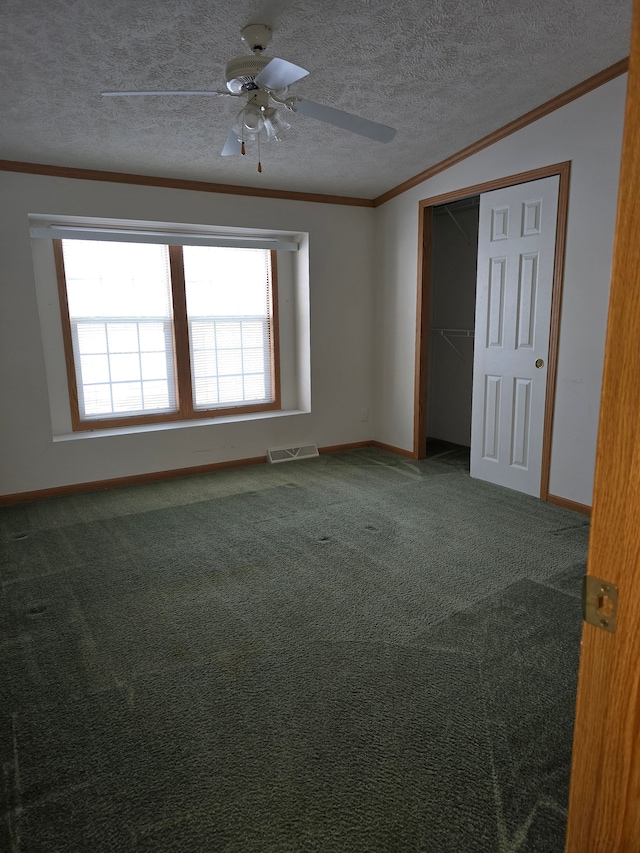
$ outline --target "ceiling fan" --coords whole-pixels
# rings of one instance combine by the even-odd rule
[[[396,135],[395,129],[313,101],[289,95],[289,86],[308,75],[308,71],[284,59],[265,57],[263,52],[271,40],[272,28],[263,24],[250,24],[241,31],[241,40],[252,51],[252,55],[235,57],[227,63],[225,70],[226,91],[114,91],[100,93],[105,97],[173,95],[214,96],[243,98],[245,102],[238,114],[221,152],[222,156],[245,154],[245,141],[279,140],[290,125],[278,107],[316,119],[383,143],[391,141]],[[257,170],[262,171],[260,161]]]

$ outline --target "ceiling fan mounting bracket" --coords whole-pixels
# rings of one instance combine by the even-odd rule
[[[251,24],[241,29],[241,40],[255,53],[261,53],[267,46],[271,40],[272,33],[271,28],[263,24]]]

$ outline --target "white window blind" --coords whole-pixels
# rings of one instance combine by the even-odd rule
[[[273,398],[271,367],[272,338],[270,253],[265,250],[250,250],[223,248],[212,250],[199,247],[185,247],[183,252],[187,309],[189,326],[194,409],[202,409],[242,402],[267,402]]]
[[[167,246],[114,243],[104,244],[91,241],[63,240],[63,248],[69,316],[72,334],[79,411],[82,419],[169,412],[177,410],[172,333],[172,312],[171,287]]]

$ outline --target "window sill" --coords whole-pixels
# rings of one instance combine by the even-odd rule
[[[61,442],[110,437],[143,433],[171,431],[223,424],[230,424],[298,415],[309,414],[308,411],[297,409],[291,410],[274,410],[242,414],[236,414],[211,418],[201,418],[189,420],[150,424],[125,426],[114,428],[100,428],[93,430],[85,430],[71,433],[57,434],[53,436],[53,442]]]

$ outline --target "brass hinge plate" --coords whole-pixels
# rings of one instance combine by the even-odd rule
[[[586,574],[583,583],[583,617],[586,622],[614,634],[616,627],[616,623],[618,600],[618,589],[614,584]]]

